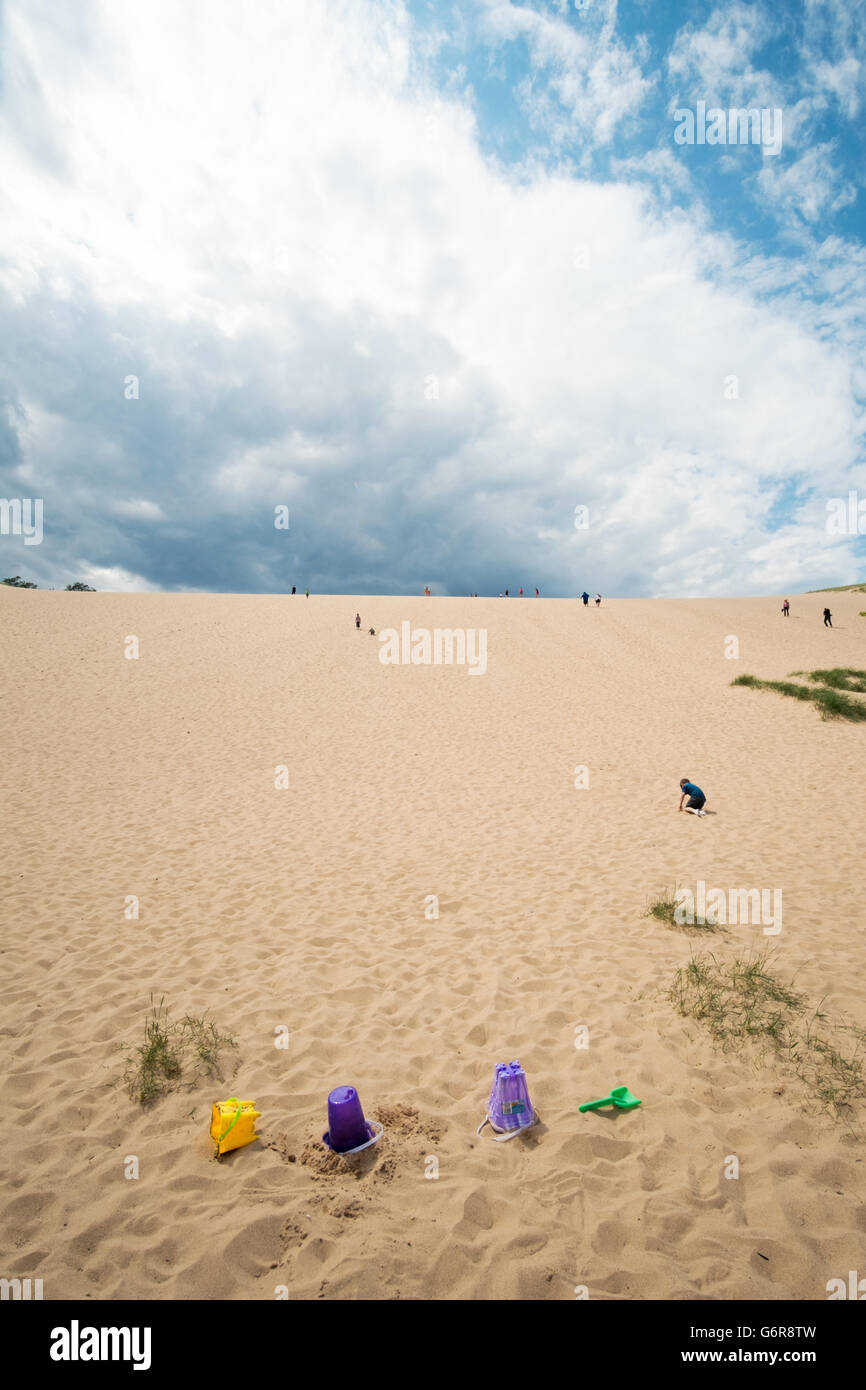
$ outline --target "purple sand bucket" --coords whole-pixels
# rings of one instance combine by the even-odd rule
[[[322,1138],[326,1146],[337,1153],[350,1153],[369,1146],[381,1136],[382,1126],[368,1123],[365,1119],[357,1091],[352,1086],[341,1086],[334,1089],[328,1096],[328,1116],[329,1130]]]
[[[502,1132],[514,1132],[535,1124],[536,1116],[529,1095],[525,1073],[519,1062],[515,1060],[507,1064],[496,1064],[492,1089],[488,1105],[488,1118],[494,1130]]]

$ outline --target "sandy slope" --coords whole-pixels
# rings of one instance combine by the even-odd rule
[[[585,1284],[593,1298],[826,1298],[826,1280],[863,1269],[865,1148],[840,1125],[806,1108],[800,1083],[746,1054],[720,1057],[665,997],[693,942],[644,916],[648,895],[672,883],[783,888],[785,923],[774,943],[780,970],[829,1011],[864,1023],[864,726],[823,722],[811,707],[728,685],[743,670],[768,678],[819,665],[866,666],[865,595],[831,594],[836,629],[821,627],[822,596],[795,597],[787,623],[776,599],[605,602],[600,611],[567,601],[0,593],[5,748],[2,981],[3,1106],[0,1274],[42,1277],[45,1297],[272,1298],[281,1284],[296,1298],[567,1298]],[[208,1012],[239,1041],[222,1083],[204,1083],[141,1112],[123,1093],[121,1043],[136,1040],[153,990],[179,1014]],[[383,667],[377,641],[351,625],[357,607],[366,626],[486,627],[488,673],[470,678],[463,667]],[[354,1174],[318,1146],[330,1087],[352,1082],[387,1136]],[[496,1060],[522,1060],[543,1127],[505,1146],[476,1136]],[[259,1103],[262,1141],[216,1164],[207,1132],[211,1100],[237,1094]],[[645,1102],[635,1113],[578,1115],[577,1106],[623,1081]],[[702,820],[676,813],[680,775],[702,784],[714,814]],[[720,942],[721,952],[764,941],[760,927],[736,926]],[[140,896],[140,920],[123,918],[128,894]],[[439,895],[439,921],[424,920],[427,894]],[[139,637],[140,659],[123,659],[126,635]],[[125,1156],[139,1156],[140,1179],[124,1179]],[[727,635],[739,637],[740,660],[724,658]],[[730,1154],[740,1159],[739,1181],[722,1177]],[[573,787],[576,765],[589,767],[589,789]],[[289,768],[289,790],[274,789],[277,765]],[[590,1048],[574,1048],[578,1024],[589,1026]],[[273,1046],[280,1024],[291,1030],[288,1051]],[[439,1179],[425,1179],[426,1156],[438,1158]]]

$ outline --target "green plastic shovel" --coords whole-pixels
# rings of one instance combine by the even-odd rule
[[[627,1086],[622,1085],[612,1089],[608,1095],[601,1099],[586,1103],[579,1106],[579,1111],[583,1112],[597,1109],[612,1104],[621,1109],[629,1110],[642,1104],[641,1100],[632,1095]]]

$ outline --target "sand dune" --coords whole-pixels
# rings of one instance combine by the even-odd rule
[[[772,679],[815,666],[866,666],[865,595],[833,593],[834,630],[821,626],[822,595],[794,596],[787,622],[776,599],[605,601],[599,612],[573,601],[0,592],[5,730],[2,983],[0,987],[6,1141],[0,1150],[3,1275],[42,1278],[45,1298],[271,1299],[280,1285],[294,1298],[573,1298],[582,1284],[593,1298],[825,1299],[827,1280],[863,1266],[865,1160],[857,1131],[815,1110],[798,1079],[742,1050],[725,1056],[666,997],[695,940],[644,915],[649,895],[674,883],[783,889],[784,927],[772,943],[780,971],[829,1012],[865,1024],[863,726],[822,720],[813,707],[728,684],[742,671]],[[205,1082],[141,1110],[123,1091],[121,1043],[137,1041],[152,991],[178,1015],[208,1013],[238,1040],[221,1083]],[[367,626],[487,629],[487,673],[454,666],[382,666],[378,638],[353,629],[356,608]],[[507,1145],[478,1136],[495,1061],[521,1059],[542,1125]],[[386,1136],[354,1170],[321,1148],[328,1090],[351,1082]],[[262,1141],[214,1163],[209,1104],[232,1094],[257,1101]],[[579,1114],[577,1106],[625,1081],[644,1103],[636,1112]],[[678,781],[687,774],[706,790],[713,816],[677,815]],[[760,926],[741,925],[713,939],[719,953],[768,944]],[[129,894],[140,898],[139,920],[123,916]],[[724,1178],[727,1155],[739,1158],[740,1179]],[[123,657],[128,635],[139,638],[139,659]],[[128,1155],[139,1158],[139,1179],[123,1177]],[[576,1026],[589,1028],[589,1048],[575,1049]],[[425,900],[436,894],[440,917],[426,921]],[[589,788],[574,787],[576,766],[588,768]],[[724,657],[729,635],[739,638],[739,659]],[[274,1047],[280,1025],[290,1031],[288,1050]]]

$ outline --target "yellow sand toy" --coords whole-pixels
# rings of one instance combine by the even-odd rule
[[[252,1101],[241,1101],[236,1098],[230,1098],[225,1101],[215,1103],[212,1107],[211,1138],[217,1143],[217,1158],[227,1152],[245,1145],[259,1138],[255,1130],[255,1122],[260,1115]]]

